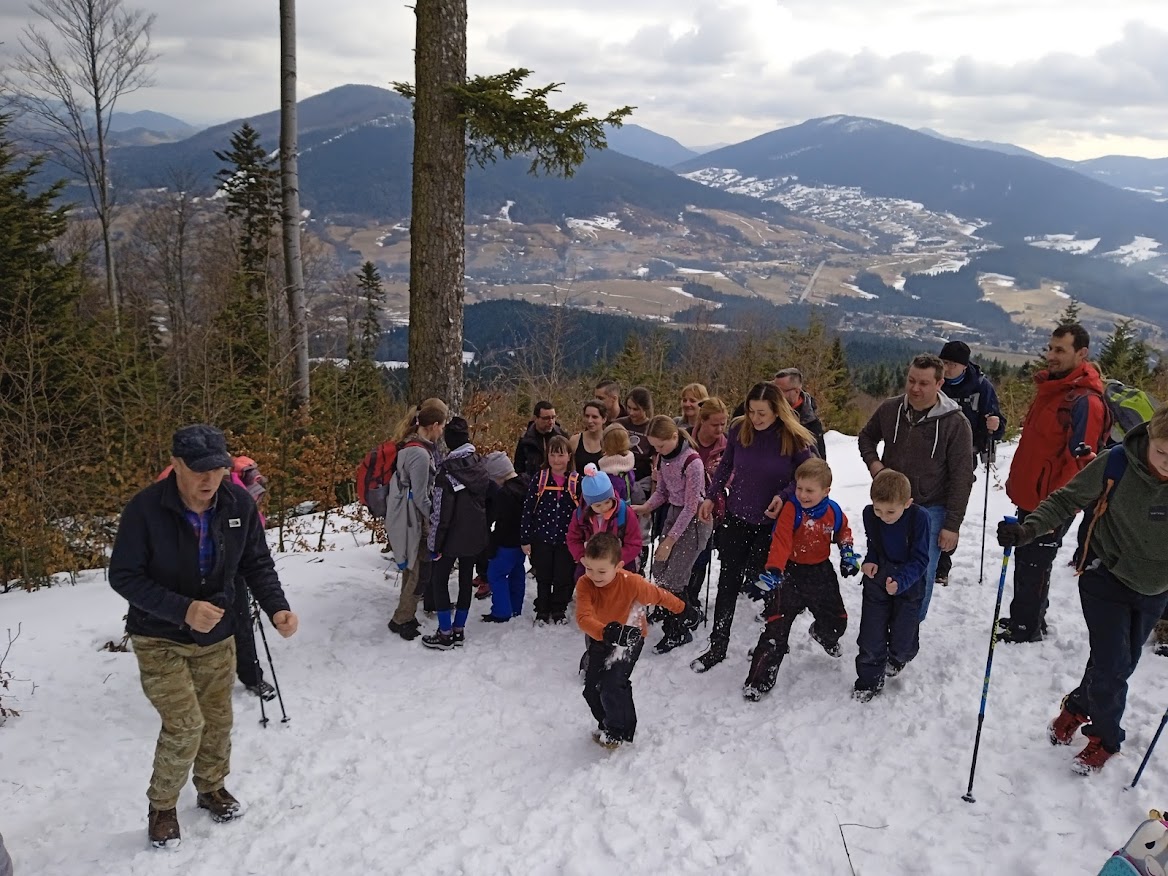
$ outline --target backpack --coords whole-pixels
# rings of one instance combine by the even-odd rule
[[[356,487],[359,500],[376,519],[384,519],[387,512],[387,501],[388,485],[396,470],[396,459],[400,450],[412,446],[425,447],[421,441],[408,440],[399,447],[393,440],[382,443],[369,452],[356,469]]]
[[[843,512],[839,505],[833,500],[829,499],[828,504],[833,513],[833,543],[838,543],[839,534],[842,527],[844,516]],[[798,502],[794,502],[795,507],[793,531],[800,527],[803,517],[803,507]]]
[[[1080,399],[1087,397],[1098,397],[1103,403],[1103,410],[1104,420],[1101,430],[1101,437],[1099,445],[1090,449],[1096,452],[1101,451],[1109,442],[1109,438],[1113,425],[1113,416],[1111,407],[1105,396],[1094,389],[1089,387],[1074,387],[1067,392],[1057,409],[1058,422],[1063,430],[1070,436],[1073,426],[1073,408]]]
[[[1084,513],[1090,515],[1089,521],[1085,520],[1086,530],[1077,551],[1076,575],[1081,575],[1086,568],[1090,543],[1097,521],[1107,510],[1109,503],[1128,467],[1128,461],[1124,446],[1120,444],[1108,449],[1104,472],[1104,484],[1102,492],[1092,508],[1086,509]]]
[[[628,503],[624,500],[617,499],[617,506],[616,519],[618,531],[623,532],[626,524]],[[583,525],[585,507],[581,506],[576,509],[577,521]]]
[[[1130,387],[1117,380],[1111,379],[1105,381],[1104,400],[1111,415],[1112,425],[1110,432],[1110,441],[1117,444],[1122,442],[1127,432],[1151,418],[1159,406],[1158,402],[1146,392],[1135,387]]]
[[[537,495],[533,510],[537,509],[541,498],[546,491],[565,492],[571,496],[574,504],[578,504],[577,497],[579,493],[579,486],[580,474],[574,471],[568,473],[565,485],[562,487],[555,485],[551,478],[550,468],[544,467],[540,469],[537,481]]]

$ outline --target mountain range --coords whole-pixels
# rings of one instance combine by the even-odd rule
[[[1140,315],[1168,328],[1168,260],[1157,250],[1168,241],[1168,205],[1148,196],[1155,179],[1168,179],[1168,162],[1116,158],[1074,163],[1049,159],[1003,143],[961,141],[872,119],[830,115],[700,154],[665,136],[633,124],[607,131],[610,149],[590,154],[571,179],[532,177],[527,160],[515,159],[467,171],[467,214],[469,223],[501,222],[511,264],[525,252],[524,242],[504,230],[509,223],[552,228],[548,244],[561,260],[565,247],[591,246],[609,276],[639,278],[653,260],[689,270],[717,271],[723,266],[739,295],[756,298],[765,287],[775,303],[806,299],[821,268],[829,266],[826,301],[843,289],[850,309],[867,314],[890,313],[1001,327],[1011,321],[978,283],[985,273],[1079,297],[1109,313]],[[347,227],[398,227],[409,216],[413,129],[411,104],[393,91],[366,85],[349,85],[300,101],[301,198],[315,219]],[[202,130],[177,142],[117,148],[111,153],[117,185],[142,190],[181,181],[189,191],[212,192],[221,152],[244,119]],[[247,119],[271,151],[278,145],[279,113],[274,111]],[[574,232],[572,223],[598,218],[612,224]],[[896,266],[860,282],[870,263]]]

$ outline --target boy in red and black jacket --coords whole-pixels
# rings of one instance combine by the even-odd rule
[[[845,577],[859,573],[860,564],[846,516],[837,504],[828,497],[832,481],[832,471],[824,460],[813,458],[802,463],[796,471],[795,502],[785,502],[776,523],[764,572],[757,585],[768,593],[764,614],[766,624],[755,650],[743,693],[746,700],[757,701],[773,688],[781,662],[788,650],[788,639],[794,619],[807,608],[815,618],[808,633],[833,658],[842,654],[838,643],[847,626],[847,616],[830,556],[831,544],[840,545],[840,571]]]

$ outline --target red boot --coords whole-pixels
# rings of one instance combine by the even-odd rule
[[[1068,697],[1065,696],[1061,702],[1061,713],[1048,725],[1048,737],[1052,745],[1071,745],[1075,735],[1080,728],[1089,721],[1088,717],[1071,711],[1067,706]]]
[[[1074,757],[1072,763],[1072,770],[1078,774],[1085,776],[1100,772],[1107,761],[1118,752],[1108,752],[1103,746],[1099,737],[1088,736],[1088,745]]]
[[[480,600],[485,599],[491,596],[491,588],[489,582],[481,576],[476,576],[474,580],[475,591],[474,595],[475,599]]]

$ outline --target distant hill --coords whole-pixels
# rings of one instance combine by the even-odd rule
[[[931,128],[919,128],[919,132],[944,141],[973,148],[983,149],[1009,155],[1015,155],[1046,160],[1050,160],[1040,154],[1013,144],[984,140],[973,140],[954,137],[945,135]]]
[[[645,162],[667,168],[697,156],[698,153],[686,148],[676,140],[635,124],[626,124],[618,128],[606,127],[606,139],[610,149]]]
[[[395,93],[377,87],[347,85],[300,102],[301,196],[303,205],[318,215],[337,215],[396,220],[410,215],[413,133],[411,104]],[[467,213],[472,220],[483,215],[496,215],[511,201],[510,218],[518,222],[557,222],[566,216],[587,217],[606,214],[623,206],[641,207],[661,215],[675,216],[690,205],[774,216],[788,212],[779,205],[718,191],[681,177],[664,168],[609,149],[590,155],[570,180],[528,175],[529,159],[502,161],[483,169],[473,166],[468,170]],[[203,131],[178,143],[116,149],[113,156],[120,184],[138,189],[166,185],[174,168],[192,174],[206,190],[212,189],[214,174],[222,166],[213,153],[227,148],[230,136],[245,120],[238,120]],[[278,144],[279,112],[272,112],[247,119],[258,130],[265,146],[274,150]],[[634,136],[647,143],[674,142],[641,128]]]
[[[196,127],[172,116],[148,110],[142,110],[133,112],[116,111],[111,118],[110,130],[114,132],[127,132],[137,129],[182,137],[188,137],[197,131]]]
[[[1071,233],[1081,238],[1101,238],[1100,252],[1129,244],[1138,235],[1168,242],[1168,207],[1029,156],[1013,155],[962,145],[882,121],[845,116],[833,116],[782,129],[686,161],[674,168],[683,173],[715,168],[732,168],[777,190],[792,183],[859,187],[870,194],[918,201],[930,209],[990,223],[978,233],[998,242],[1019,242],[1030,236]]]

